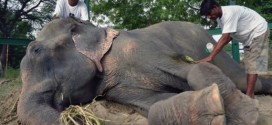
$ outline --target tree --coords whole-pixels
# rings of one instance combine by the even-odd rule
[[[91,0],[92,9],[93,15],[92,19],[100,24],[104,24],[104,23],[108,24],[109,22],[105,22],[106,16],[113,23],[115,28],[126,29],[132,29],[145,27],[162,21],[187,21],[194,22],[198,24],[208,25],[212,23],[200,17],[198,13],[200,4],[203,0],[110,0]],[[225,0],[220,0],[222,3],[226,4]]]
[[[202,0],[91,0],[92,17],[95,22],[98,22],[98,24],[109,24],[109,21],[113,23],[115,28],[126,29],[132,29],[145,27],[159,22],[166,21],[188,21],[203,25],[210,26],[213,22],[207,20],[199,17],[199,7]],[[264,16],[268,21],[268,22],[272,22],[272,17],[271,13],[272,9],[272,0],[261,0],[257,1],[251,0],[236,0],[236,5],[242,5],[246,6],[255,10]],[[222,5],[229,5],[228,0],[216,0]],[[106,20],[107,17],[110,20]]]
[[[188,3],[183,0],[158,0],[154,1],[140,0],[113,0],[109,1],[103,0],[95,1],[97,0],[91,0],[92,9],[93,15],[93,21],[101,23],[109,23],[104,21],[107,16],[111,22],[113,22],[115,28],[126,29],[132,29],[145,27],[162,21],[166,21],[173,20],[171,21],[179,20],[183,20],[190,21],[194,20],[199,22],[201,20],[194,17],[198,14],[194,12],[195,9],[188,5]]]
[[[53,0],[0,0],[0,37],[3,38],[34,38],[32,31],[36,28],[40,27],[45,23],[49,21],[51,16],[51,13],[47,13],[53,10],[53,8],[55,1]],[[8,46],[6,45],[1,45],[0,48],[1,48],[0,61],[3,67],[7,66],[6,62],[6,58]]]

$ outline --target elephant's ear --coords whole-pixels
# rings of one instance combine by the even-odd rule
[[[100,62],[106,52],[110,49],[114,38],[118,36],[119,35],[119,31],[113,29],[107,28],[106,31],[106,33],[96,32],[89,32],[86,34],[85,32],[85,35],[79,34],[74,34],[73,36],[73,40],[75,44],[76,49],[81,53],[86,56],[93,61],[100,72],[104,71],[103,70],[103,68]]]

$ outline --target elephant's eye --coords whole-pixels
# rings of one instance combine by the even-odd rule
[[[39,48],[35,48],[34,51],[35,53],[39,53],[41,49]]]
[[[30,54],[30,55],[35,57],[39,56],[40,58],[40,56],[45,54],[44,48],[41,46],[36,46],[32,48],[31,47]]]
[[[41,47],[34,47],[32,50],[33,53],[36,54],[40,54],[42,49]]]

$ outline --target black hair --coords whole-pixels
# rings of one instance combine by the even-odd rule
[[[200,6],[200,15],[202,16],[203,15],[207,15],[214,7],[219,6],[221,6],[214,0],[203,0],[203,1]]]

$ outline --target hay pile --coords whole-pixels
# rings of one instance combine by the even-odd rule
[[[147,119],[138,113],[133,109],[131,107],[103,100],[99,100],[101,101],[94,101],[91,103],[84,106],[78,106],[74,105],[69,107],[64,111],[61,114],[60,120],[63,125],[73,124],[76,125],[83,125],[81,124],[88,125],[132,125],[130,124],[137,125],[148,125]]]
[[[62,112],[60,118],[61,124],[66,125],[72,125],[70,124],[79,125],[83,124],[86,125],[101,125],[100,120],[103,120],[94,115],[94,114],[90,109],[89,111],[90,103],[89,105],[83,106],[72,105],[67,108],[66,110]]]

